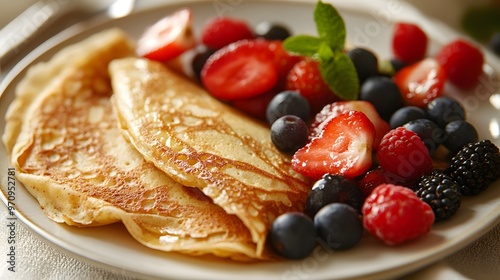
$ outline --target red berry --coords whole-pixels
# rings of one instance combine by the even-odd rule
[[[320,72],[318,61],[312,59],[306,58],[295,64],[288,74],[287,78],[286,89],[289,90],[296,90],[308,100],[313,114],[319,111],[326,105],[339,100],[339,99],[330,89],[323,79]]]
[[[421,30],[419,26],[409,23],[397,23],[395,26],[394,32],[392,40],[392,45],[394,56],[406,64],[410,64],[422,59],[423,59],[426,53],[428,40],[427,35]]]
[[[372,166],[372,144],[374,139],[375,131],[374,127],[370,120],[362,113],[357,111],[349,111],[338,116],[332,119],[325,124],[320,135],[311,140],[307,145],[297,151],[292,158],[292,168],[299,173],[317,180],[321,178],[324,174],[337,174],[342,175],[347,178],[354,178],[366,172]]]
[[[402,95],[402,97],[406,105],[411,106],[424,107],[432,100],[442,95],[443,90],[446,80],[446,73],[443,67],[441,67],[433,58],[428,58],[406,67],[397,72],[394,78],[397,85]]]
[[[310,126],[310,133],[309,138],[312,139],[320,134],[325,124],[331,119],[343,113],[353,110],[361,112],[367,116],[374,126],[376,131],[373,146],[373,150],[377,149],[382,138],[390,129],[389,124],[380,117],[375,108],[371,103],[366,101],[357,100],[355,101],[338,101],[327,105],[318,113],[316,115]]]
[[[248,98],[237,99],[232,102],[232,105],[239,110],[251,116],[264,121],[266,120],[266,110],[268,105],[276,94],[274,91],[269,91],[269,92]]]
[[[434,221],[435,217],[431,207],[426,203],[419,199],[413,191],[406,187],[389,184],[382,184],[375,188],[365,201],[362,210],[364,227],[373,235],[388,245],[397,245],[417,238],[429,232]]]
[[[278,72],[278,83],[275,89],[278,92],[283,91],[285,88],[288,74],[295,64],[302,60],[303,58],[302,56],[289,53],[284,49],[282,45],[282,41],[270,41],[269,46],[270,50],[274,53],[274,59]]]
[[[366,198],[372,193],[374,189],[380,185],[385,183],[389,183],[387,179],[384,175],[384,170],[380,168],[377,168],[366,173],[363,177],[359,182],[358,185],[362,192],[364,197]]]
[[[448,44],[442,47],[438,53],[436,59],[446,72],[449,80],[458,87],[466,89],[472,87],[478,83],[479,77],[483,71],[484,56],[481,50],[470,43],[459,39]]]
[[[201,74],[202,83],[209,92],[216,97],[225,100],[233,100],[253,97],[270,91],[275,85],[278,79],[278,75],[274,60],[274,55],[269,49],[269,42],[262,40],[242,40],[223,47],[210,56],[203,68]]]
[[[137,47],[136,51],[139,56],[142,56],[152,60],[165,61],[172,59],[195,46],[195,41],[191,30],[192,14],[190,9],[184,8],[160,20],[145,30],[137,42]]]
[[[252,32],[246,22],[239,20],[231,18],[225,17],[216,17],[205,25],[201,33],[201,39],[203,44],[212,49],[219,49],[229,44],[240,40],[247,39],[251,39],[254,37]]]
[[[416,133],[403,127],[399,127],[390,131],[383,137],[376,154],[378,160],[381,167],[385,170],[409,182],[416,180],[425,174],[429,173],[433,169],[432,160],[424,143]]]

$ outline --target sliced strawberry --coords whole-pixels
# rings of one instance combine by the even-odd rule
[[[274,61],[274,54],[269,48],[269,42],[262,40],[241,40],[224,47],[215,52],[206,62],[201,72],[202,83],[208,91],[216,97],[228,101],[256,96],[270,91],[275,85],[278,79],[278,73]]]
[[[205,24],[203,29],[201,33],[201,39],[203,44],[212,49],[216,50],[221,48],[229,44],[240,40],[247,39],[252,39],[254,36],[252,31],[246,22],[241,20],[236,19],[227,17],[215,17],[210,21]]]
[[[375,128],[375,139],[373,145],[373,149],[376,150],[383,136],[390,131],[390,125],[380,117],[375,108],[370,102],[366,101],[357,100],[355,101],[339,101],[326,105],[315,117],[310,126],[309,140],[319,135],[328,121],[343,113],[353,110],[361,112],[365,114],[373,124]]]
[[[283,91],[285,88],[287,80],[287,76],[290,71],[294,66],[297,63],[303,59],[303,57],[299,55],[295,55],[287,52],[282,45],[282,41],[275,40],[277,41],[270,41],[269,47],[274,54],[274,59],[278,72],[278,82],[275,89],[278,92]]]
[[[292,168],[299,173],[317,180],[321,178],[324,174],[339,174],[349,178],[353,178],[366,172],[372,166],[372,144],[374,140],[375,129],[371,121],[367,118],[365,114],[357,111],[350,111],[339,115],[326,123],[320,135],[312,140],[305,146],[297,151],[292,158]]]
[[[394,78],[396,83],[400,90],[403,99],[406,105],[421,107],[425,107],[432,100],[442,95],[442,93],[445,83],[447,75],[443,67],[438,64],[437,61],[431,58],[428,58],[404,68],[399,71]]]
[[[148,28],[147,28],[138,41],[136,51],[137,55],[145,57],[152,60],[165,61],[175,58],[184,52],[194,47],[196,43],[192,31],[192,16],[190,8],[184,8],[160,20]]]
[[[318,112],[326,105],[336,101],[340,100],[330,89],[323,79],[320,72],[318,61],[308,58],[306,58],[295,64],[288,74],[287,78],[286,89],[289,90],[296,90],[308,100],[311,107],[311,111],[313,114]]]

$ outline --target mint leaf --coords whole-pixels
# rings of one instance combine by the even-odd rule
[[[358,98],[359,88],[359,80],[354,65],[348,56],[341,52],[334,53],[325,43],[320,46],[318,53],[318,55],[320,62],[319,66],[321,75],[329,87],[336,95],[345,100],[355,100]]]
[[[318,1],[314,11],[314,18],[316,25],[318,33],[320,39],[328,43],[334,52],[341,51],[344,47],[346,35],[345,24],[342,18],[338,12],[333,6],[329,4],[325,4],[320,1]]]
[[[298,54],[308,56],[312,56],[317,53],[321,42],[321,40],[315,37],[307,35],[296,35],[288,38],[283,41],[283,46],[287,51]]]

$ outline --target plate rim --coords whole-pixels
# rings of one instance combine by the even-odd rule
[[[99,16],[84,22],[79,23],[59,33],[36,48],[14,66],[0,83],[0,100],[9,87],[15,86],[29,67],[33,63],[41,56],[66,41],[71,40],[75,37],[84,32],[98,28],[107,23],[117,19],[110,19],[105,16]],[[139,273],[133,270],[107,264],[77,253],[68,249],[72,245],[60,239],[36,225],[30,218],[16,211],[16,215],[29,231],[33,233],[46,244],[74,258],[115,273],[118,271],[127,271],[127,276],[144,277],[156,277],[151,275]],[[404,273],[408,273],[443,258],[475,240],[490,230],[500,222],[500,205],[496,209],[496,214],[492,212],[485,217],[494,216],[489,219],[487,223],[474,233],[474,239],[456,237],[452,245],[428,258],[425,263],[412,263],[394,268],[389,271],[383,270],[376,274],[368,275],[368,278],[386,276],[393,277]],[[324,2],[330,2],[340,9],[349,10],[353,12],[366,13],[373,5],[386,1],[370,1],[370,5],[362,4],[365,6],[360,6],[361,1],[355,1],[347,2],[329,0]],[[166,8],[187,2],[180,0],[173,0],[168,3],[136,11],[132,15],[140,16],[143,13],[148,13],[157,7]],[[314,1],[302,0],[258,0],[257,2],[263,2],[277,4],[282,4],[287,2],[298,3],[309,5],[313,5]],[[6,197],[3,191],[4,186],[2,181],[2,190],[0,198],[5,205],[7,205]],[[188,2],[190,4],[209,2],[208,0],[196,0]],[[451,37],[460,35],[455,32],[451,32],[447,40]],[[414,9],[410,5],[403,3],[410,9]],[[498,71],[497,67],[493,65],[494,68]],[[435,40],[435,36],[430,36]],[[487,58],[486,62],[491,62]],[[15,85],[11,85],[16,81]]]

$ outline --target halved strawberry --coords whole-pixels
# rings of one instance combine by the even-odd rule
[[[442,95],[442,93],[445,83],[447,75],[443,67],[439,65],[435,59],[431,58],[427,58],[416,63],[406,67],[397,72],[394,78],[396,83],[400,90],[403,99],[406,105],[421,107],[425,107],[432,100]]]
[[[390,125],[380,117],[374,106],[369,101],[354,100],[356,101],[339,101],[326,105],[315,117],[310,126],[309,140],[319,135],[328,121],[343,113],[354,110],[364,113],[374,125],[375,129],[375,138],[373,144],[373,149],[376,150],[383,136],[390,131]]]
[[[201,79],[203,84],[208,91],[217,98],[225,100],[233,100],[252,97],[259,95],[271,90],[275,85],[278,79],[278,73],[274,61],[274,54],[269,48],[269,42],[264,40],[240,40],[224,47],[215,52],[206,62],[201,72]]]
[[[310,58],[305,58],[294,65],[288,74],[285,89],[297,91],[308,100],[313,114],[318,112],[327,104],[340,100],[330,89],[322,77],[319,68],[319,62]]]
[[[138,41],[136,51],[137,55],[153,60],[162,61],[166,61],[174,58],[186,51],[194,47],[196,44],[192,31],[192,14],[190,8],[184,8],[160,20],[146,29]]]
[[[337,116],[330,120],[325,124],[321,134],[312,140],[305,146],[297,151],[292,158],[292,168],[299,173],[317,180],[321,178],[324,174],[339,174],[349,178],[354,178],[366,172],[372,165],[372,145],[375,135],[375,129],[371,121],[367,118],[365,114],[357,111],[350,111]]]

